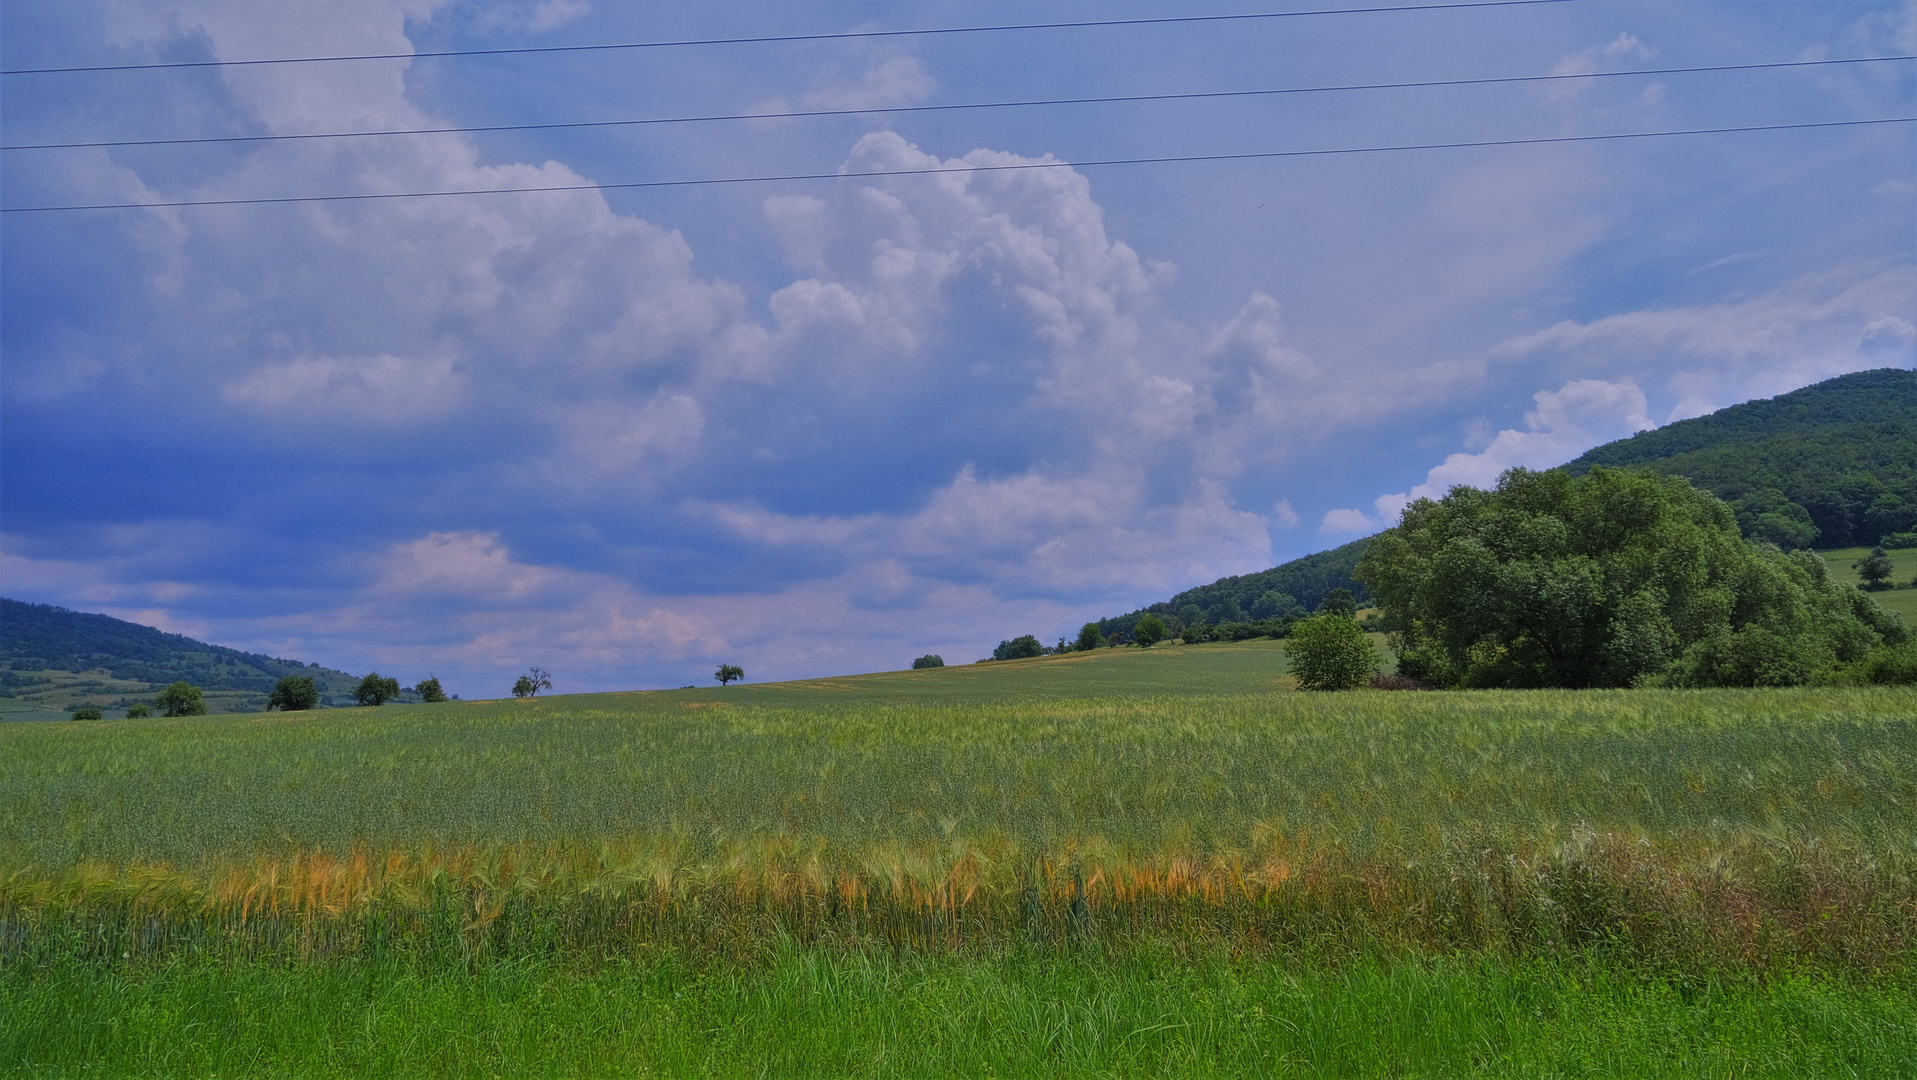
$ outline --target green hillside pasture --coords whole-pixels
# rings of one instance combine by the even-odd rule
[[[783,687],[778,705],[729,689],[255,716],[0,728],[0,919],[4,949],[158,956],[210,948],[297,955],[410,953],[620,955],[659,946],[745,957],[783,940],[966,952],[1088,939],[1124,948],[1151,941],[1318,955],[1475,950],[1521,955],[1600,947],[1658,966],[1768,970],[1806,963],[1866,971],[1903,967],[1917,914],[1917,690],[1278,694],[926,704],[867,703],[855,689]]]
[[[1894,549],[1886,552],[1893,564],[1893,583],[1900,587],[1869,594],[1879,605],[1902,616],[1907,626],[1917,629],[1917,588],[1912,588],[1913,579],[1917,579],[1917,549]],[[1862,579],[1853,568],[1854,564],[1866,556],[1871,548],[1849,548],[1817,552],[1840,580],[1853,581],[1861,583]]]
[[[1289,667],[1282,640],[1256,639],[1242,642],[1110,648],[1052,656],[786,682],[703,687],[696,691],[646,692],[676,699],[810,709],[822,704],[986,704],[1028,700],[1156,696],[1207,696],[1266,693],[1291,687],[1295,681],[1286,677]],[[1389,654],[1380,643],[1381,663],[1389,663]]]

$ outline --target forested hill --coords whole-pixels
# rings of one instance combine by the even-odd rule
[[[1366,595],[1363,587],[1352,579],[1352,573],[1368,542],[1368,537],[1328,551],[1311,554],[1264,571],[1226,578],[1179,593],[1169,600],[1120,616],[1099,621],[1100,632],[1110,638],[1115,632],[1129,637],[1138,619],[1148,612],[1191,626],[1216,626],[1228,623],[1261,622],[1316,609],[1328,593],[1339,588],[1350,590],[1361,603]]]
[[[154,689],[182,679],[208,691],[270,692],[280,677],[291,674],[313,677],[323,692],[350,693],[358,679],[344,672],[214,645],[103,615],[81,613],[58,607],[0,598],[0,663],[11,671],[108,671],[113,678],[142,682]]]
[[[1577,475],[1597,466],[1647,468],[1663,474],[1682,475],[1732,504],[1745,534],[1787,547],[1839,548],[1875,544],[1888,534],[1917,529],[1917,371],[1879,368],[1842,376],[1770,399],[1747,402],[1597,447],[1563,467]],[[1130,613],[1099,621],[1100,632],[1127,634],[1147,611],[1189,626],[1261,621],[1315,608],[1332,589],[1348,588],[1362,604],[1367,593],[1350,575],[1368,543],[1368,538],[1256,573],[1221,579]]]
[[[1639,467],[1670,475],[1682,475],[1733,505],[1744,533],[1788,547],[1839,548],[1877,544],[1885,535],[1917,528],[1917,371],[1881,369],[1845,375],[1780,396],[1732,406],[1706,416],[1680,421],[1593,449],[1565,467],[1578,475],[1595,466]]]

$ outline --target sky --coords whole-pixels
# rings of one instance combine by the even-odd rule
[[[968,663],[1015,634],[1072,637],[1080,624],[1387,528],[1408,500],[1568,460],[1597,443],[1858,369],[1917,365],[1917,124],[1201,162],[1016,169],[977,167],[1541,138],[1917,116],[1917,62],[1140,102],[920,111],[915,106],[1585,73],[1917,54],[1917,3],[1576,1],[1492,8],[456,57],[414,53],[1309,10],[1310,3],[488,3],[352,0],[323,4],[10,2],[0,7],[0,60],[9,68],[397,53],[404,59],[0,77],[5,144],[527,125],[755,113],[760,120],[4,152],[0,206],[141,203],[141,208],[0,214],[0,591],[257,651],[498,697],[528,665],[549,669],[557,692],[710,684],[717,663],[737,663],[756,681],[902,668],[926,652]],[[571,192],[156,208],[158,202],[576,185]],[[633,188],[596,185],[796,174],[824,179]]]

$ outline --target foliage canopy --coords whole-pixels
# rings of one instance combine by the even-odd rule
[[[1136,622],[1133,631],[1133,639],[1140,647],[1149,647],[1165,639],[1168,631],[1165,623],[1155,613],[1147,613]]]
[[[360,705],[374,707],[382,705],[386,701],[396,699],[400,696],[400,688],[396,678],[380,676],[376,671],[370,673],[361,680],[355,692],[356,699]]]
[[[1002,642],[993,650],[992,659],[997,660],[1032,658],[1044,655],[1044,647],[1034,635],[1027,634]]]
[[[1330,691],[1351,689],[1365,684],[1378,667],[1377,655],[1364,631],[1346,614],[1333,610],[1327,610],[1294,626],[1284,645],[1301,690]]]
[[[157,696],[154,704],[160,708],[164,716],[173,717],[204,715],[207,711],[202,690],[186,681],[177,681],[165,687]]]
[[[744,674],[742,667],[730,664],[722,664],[717,668],[714,678],[724,686],[735,680],[743,680]]]
[[[916,670],[945,667],[942,656],[935,654],[927,654],[914,659],[911,667]]]
[[[435,675],[429,675],[428,679],[423,680],[414,687],[414,691],[423,703],[435,703],[444,702],[448,700],[441,683]]]
[[[268,698],[267,705],[268,710],[302,711],[314,708],[320,703],[320,691],[311,677],[289,675],[281,678]]]
[[[1795,685],[1906,637],[1902,623],[1855,588],[1834,580],[1817,556],[1742,539],[1730,507],[1681,478],[1599,468],[1575,477],[1563,471],[1510,470],[1491,492],[1457,486],[1441,501],[1419,500],[1406,509],[1399,525],[1375,538],[1357,569],[1385,612],[1400,658],[1400,673],[1445,687],[1617,687],[1655,683],[1683,686]]]

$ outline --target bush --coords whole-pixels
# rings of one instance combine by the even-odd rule
[[[1168,632],[1166,624],[1158,615],[1149,613],[1139,619],[1133,628],[1133,641],[1141,647],[1148,648],[1164,640]]]
[[[936,668],[941,668],[945,665],[942,657],[936,654],[928,654],[915,659],[912,663],[912,670],[918,670]]]
[[[1027,634],[1007,641],[1001,641],[994,650],[991,659],[1002,660],[1040,657],[1044,653],[1044,648],[1035,636]]]
[[[1880,542],[1880,547],[1886,549],[1902,549],[1917,548],[1917,531],[1905,531],[1885,535]]]
[[[1898,646],[1885,647],[1874,651],[1860,666],[1861,682],[1878,685],[1906,685],[1917,684],[1917,640]]]
[[[73,710],[69,718],[78,721],[95,721],[103,719],[103,715],[100,709],[92,707],[81,707]]]
[[[152,715],[151,710],[145,703],[134,703],[128,707],[125,713],[125,718],[129,719],[140,718],[148,718]]]
[[[267,710],[301,711],[313,709],[320,703],[320,693],[313,679],[309,677],[289,675],[281,678],[267,699]]]
[[[164,688],[156,698],[155,704],[160,708],[164,716],[175,717],[206,715],[207,709],[203,695],[199,688],[185,681],[177,681]]]
[[[1332,691],[1350,689],[1366,684],[1378,667],[1377,656],[1370,640],[1354,621],[1344,615],[1325,613],[1306,620],[1293,627],[1287,640],[1286,651],[1301,689]]]

